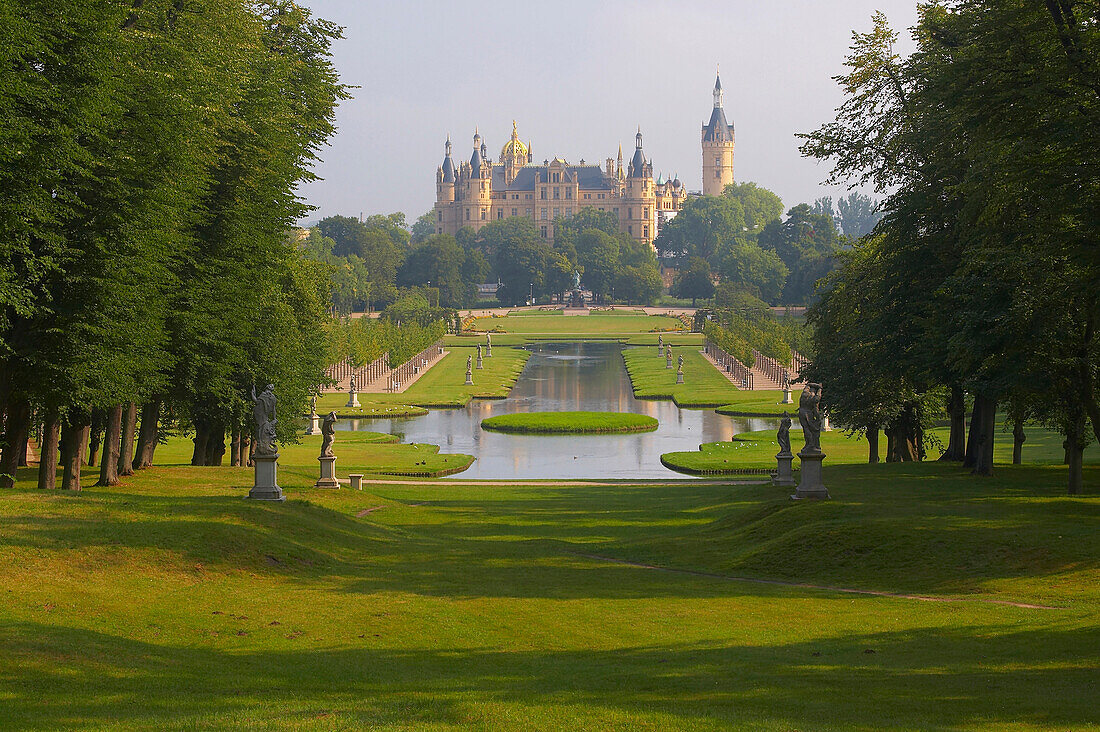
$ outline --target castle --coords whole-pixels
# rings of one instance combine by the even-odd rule
[[[570,164],[560,157],[536,165],[530,144],[521,142],[514,120],[512,134],[494,164],[485,144],[475,129],[471,158],[455,166],[450,138],[446,140],[444,161],[437,171],[436,232],[453,234],[466,225],[476,231],[489,222],[519,216],[533,220],[542,238],[553,241],[555,219],[572,217],[581,208],[592,207],[617,213],[620,229],[638,241],[652,245],[660,224],[681,209],[689,194],[679,178],[654,180],[652,164],[643,153],[641,129],[636,135],[636,150],[625,168],[621,146],[616,159],[607,158],[603,167],[591,164]],[[719,195],[733,180],[734,132],[723,111],[720,78],[716,77],[713,108],[710,121],[702,127],[703,195]]]

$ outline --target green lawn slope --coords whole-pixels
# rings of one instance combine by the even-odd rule
[[[576,434],[599,433],[627,433],[653,431],[658,428],[658,420],[650,416],[631,413],[580,411],[568,411],[564,412],[535,412],[504,414],[481,420],[481,428],[495,431],[522,434]]]
[[[552,730],[1088,730],[1100,722],[1095,696],[1100,650],[1100,496],[1065,497],[1065,468],[997,466],[994,478],[975,478],[952,465],[827,465],[825,476],[835,500],[793,504],[784,490],[765,485],[368,485],[364,491],[313,489],[289,469],[290,500],[280,505],[242,500],[248,470],[181,466],[142,470],[119,486],[72,495],[28,489],[0,490],[0,718],[5,729]],[[1100,483],[1100,468],[1088,466],[1084,480],[1092,490]],[[844,589],[905,594],[901,597],[854,593]]]
[[[673,348],[673,369],[666,368],[666,358],[658,353],[654,338],[652,345],[624,348],[622,355],[631,380],[634,396],[639,399],[671,399],[679,406],[687,408],[702,408],[722,406],[736,398],[738,391],[729,380],[714,367],[700,352],[697,345]],[[684,357],[684,384],[676,384],[676,372],[679,355]]]

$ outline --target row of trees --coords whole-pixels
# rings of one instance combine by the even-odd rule
[[[803,304],[813,299],[815,283],[835,267],[835,256],[845,242],[837,229],[830,199],[827,212],[821,199],[816,210],[805,203],[791,208],[782,220],[783,205],[777,194],[751,183],[729,185],[722,195],[691,198],[677,215],[663,227],[654,244],[663,262],[682,271],[672,290],[674,295],[694,299],[712,297],[714,279],[771,303]],[[847,199],[855,206],[870,204],[854,194]],[[856,219],[853,213],[851,224],[855,231]]]
[[[453,311],[431,307],[425,297],[419,293],[409,292],[385,310],[379,318],[364,318],[344,319],[334,323],[329,340],[329,359],[333,364],[349,357],[357,367],[370,362],[387,353],[390,368],[397,367],[441,338],[446,333],[449,323],[453,321]]]
[[[249,387],[273,382],[291,414],[323,373],[329,296],[327,273],[288,242],[286,234],[307,209],[294,193],[332,132],[335,106],[346,94],[330,61],[330,45],[341,30],[286,0],[156,0],[87,3],[82,0],[25,0],[17,13],[0,16],[4,73],[0,78],[0,223],[0,402],[5,416],[0,481],[11,486],[33,425],[44,424],[39,487],[55,487],[59,440],[65,488],[77,489],[93,417],[106,426],[100,482],[112,485],[120,474],[151,464],[162,420],[184,420],[196,429],[194,464],[221,463],[226,432],[234,434],[233,460],[240,458]],[[293,432],[293,422],[283,420],[278,427],[284,437]]]
[[[958,0],[922,5],[914,36],[918,48],[912,56],[900,59],[893,51],[896,35],[879,14],[870,33],[855,35],[847,73],[838,78],[847,97],[835,121],[806,136],[803,153],[834,162],[834,180],[858,179],[888,194],[876,233],[842,256],[843,266],[829,278],[821,301],[811,310],[818,355],[807,375],[827,384],[824,399],[836,423],[876,438],[881,428],[887,434],[890,460],[922,458],[929,417],[947,411],[952,429],[941,459],[961,461],[979,474],[991,475],[998,408],[1013,424],[1019,460],[1025,419],[1042,422],[1063,433],[1071,494],[1082,489],[1082,451],[1092,436],[1100,439],[1100,406],[1097,402],[1100,305],[1100,259],[1096,255],[1100,223],[1100,16],[1093,1]]]

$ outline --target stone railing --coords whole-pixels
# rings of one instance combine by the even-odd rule
[[[751,370],[733,356],[719,347],[712,341],[707,339],[704,344],[704,350],[732,379],[742,389],[753,390],[753,374]]]
[[[402,384],[406,384],[431,362],[443,353],[443,341],[439,340],[428,347],[391,371],[388,375],[386,387],[387,391],[396,391],[400,389]]]
[[[758,370],[766,377],[779,386],[783,386],[786,380],[793,380],[792,370],[775,359],[765,355],[753,348],[754,368]]]
[[[339,385],[348,381],[354,374],[357,386],[360,389],[382,377],[387,372],[388,353],[384,353],[377,359],[363,366],[356,368],[350,358],[328,368],[325,373],[326,378],[334,381]],[[327,387],[322,391],[338,391],[343,389],[338,386]]]

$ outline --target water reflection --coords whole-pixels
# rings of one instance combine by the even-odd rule
[[[428,415],[412,418],[342,421],[337,428],[371,430],[399,435],[403,441],[440,445],[441,452],[471,454],[477,458],[471,468],[455,477],[489,479],[586,478],[673,479],[686,477],[660,465],[661,453],[697,449],[700,443],[729,440],[737,433],[778,427],[778,419],[725,417],[710,410],[682,410],[670,401],[638,401],[633,396],[617,342],[537,343],[528,347],[533,353],[509,397],[502,400],[476,400],[463,409],[431,410]],[[627,435],[587,436],[539,436],[511,435],[482,431],[479,422],[486,417],[513,412],[577,410],[634,412],[658,418],[660,424],[656,432]]]

